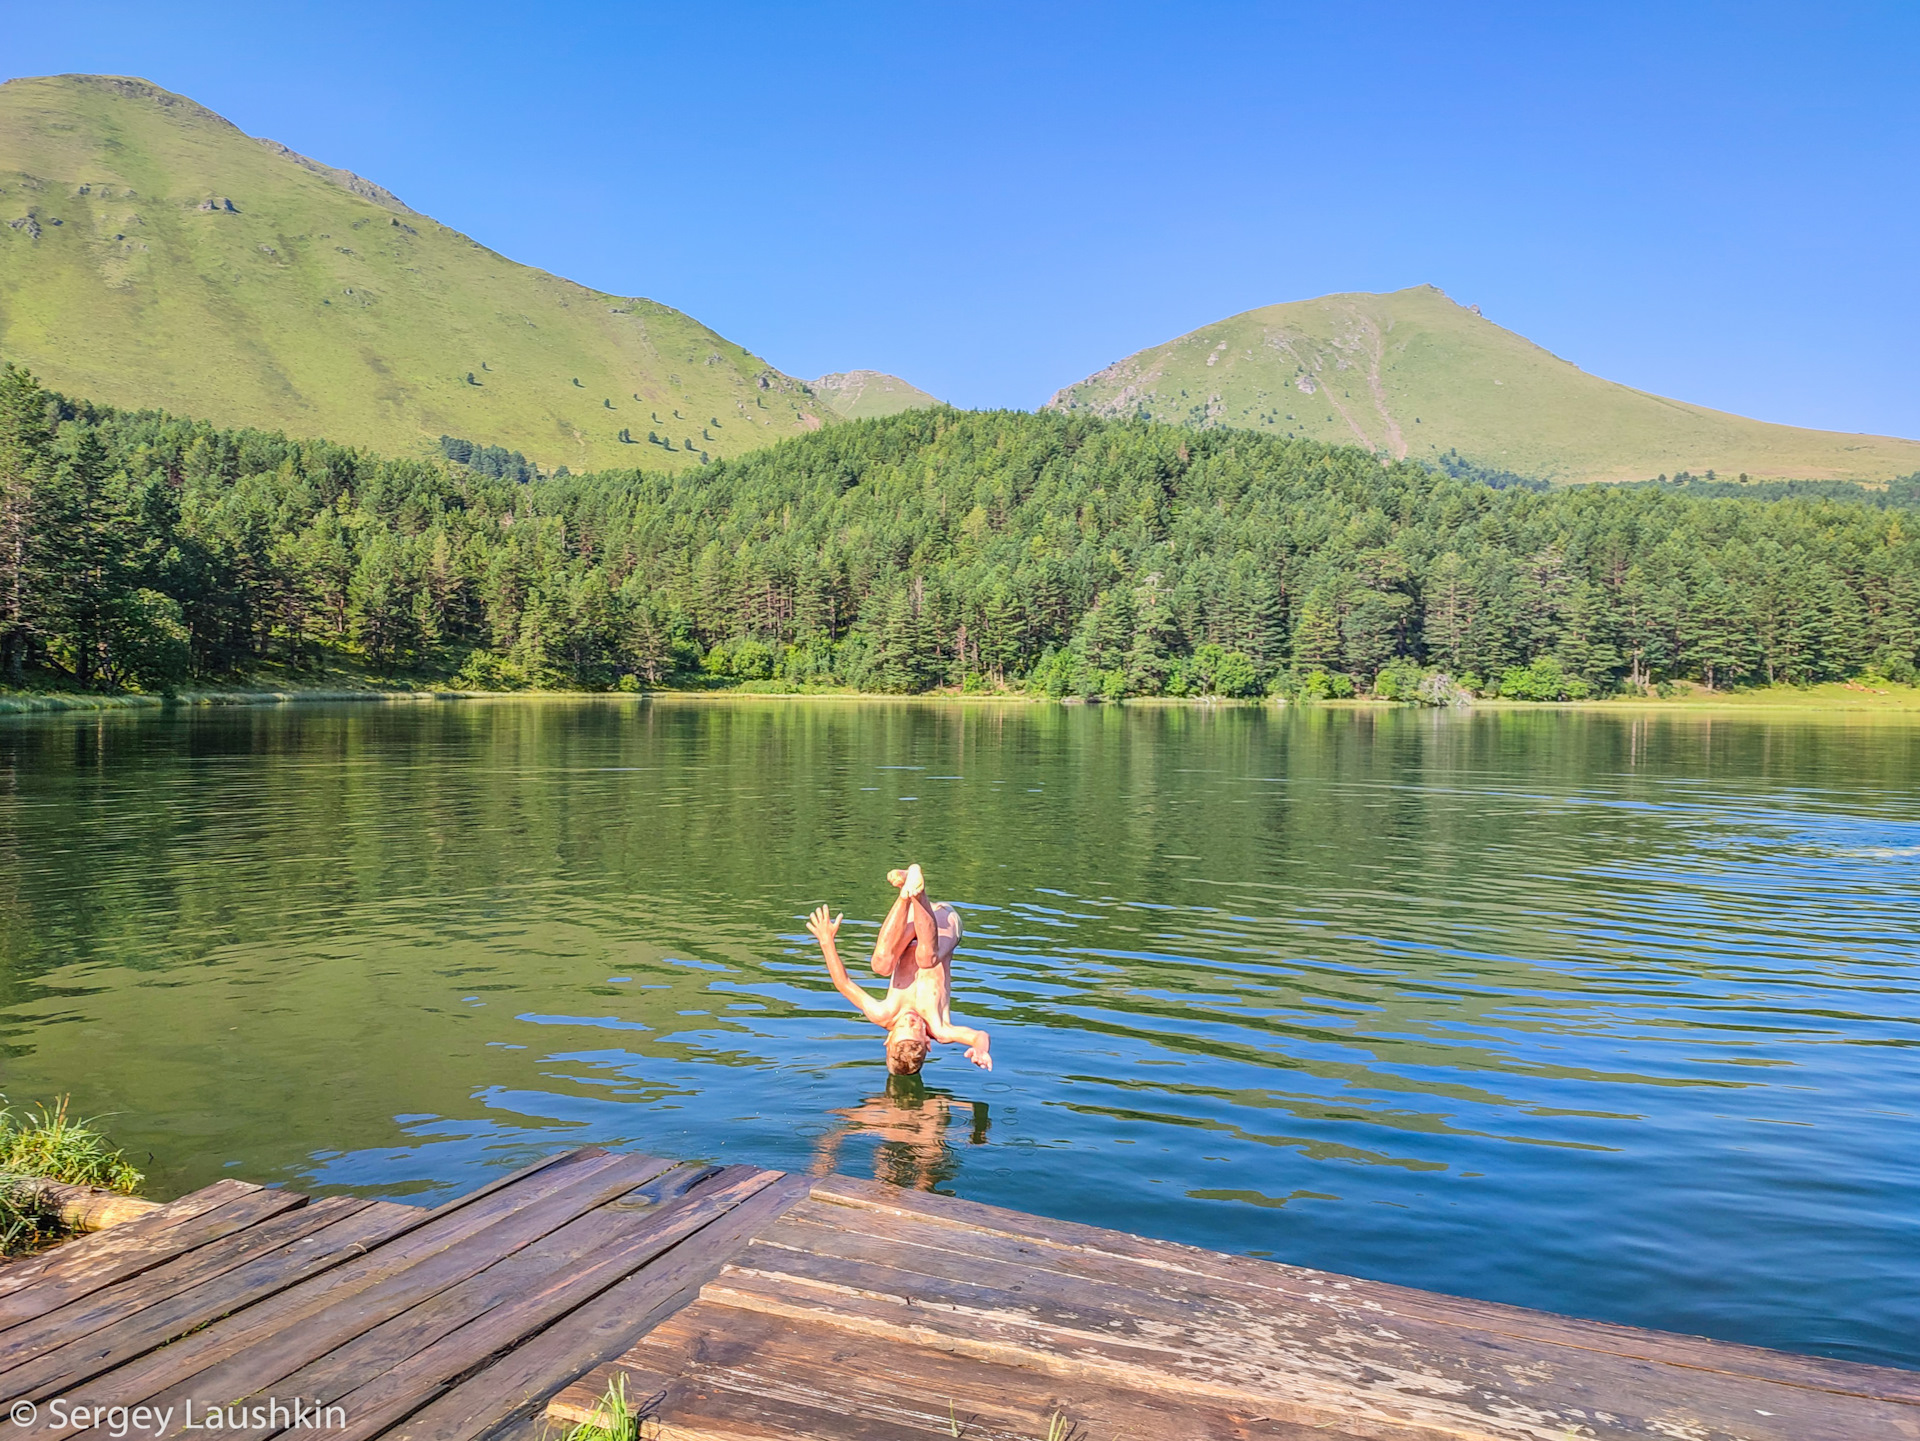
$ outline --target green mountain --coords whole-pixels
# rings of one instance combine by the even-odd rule
[[[0,358],[25,364],[56,389],[125,407],[157,406],[225,423],[316,434],[401,455],[433,452],[442,433],[523,453],[542,466],[672,468],[737,453],[817,428],[836,417],[798,382],[684,314],[649,300],[606,295],[511,261],[407,207],[381,187],[244,133],[212,111],[137,78],[75,75],[12,80],[0,86]]]
[[[941,401],[898,377],[872,370],[858,370],[824,376],[812,381],[809,387],[816,398],[846,419],[861,419],[938,406]]]
[[[1398,459],[1436,461],[1452,453],[1479,467],[1563,482],[1637,480],[1676,474],[1882,481],[1920,471],[1920,441],[1809,430],[1761,422],[1641,392],[1588,374],[1427,285],[1387,294],[1343,294],[1251,310],[1128,357],[1053,396],[1049,409],[1249,429],[1337,444],[1358,444]]]

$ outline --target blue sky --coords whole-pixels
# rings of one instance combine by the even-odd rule
[[[0,74],[135,73],[208,104],[244,128],[384,183],[410,204],[515,258],[619,294],[643,294],[685,310],[795,375],[866,366],[894,371],[958,404],[1027,406],[1120,356],[1244,308],[1324,293],[1432,283],[1592,372],[1657,392],[1787,423],[1920,436],[1914,338],[1920,331],[1920,5],[1852,5],[1026,4],[150,4],[0,2]]]

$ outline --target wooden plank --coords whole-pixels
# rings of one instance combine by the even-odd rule
[[[688,1213],[684,1182],[688,1173],[720,1178],[720,1184],[704,1187],[696,1194],[704,1209],[693,1230],[759,1187],[742,1190],[735,1183],[765,1174],[745,1165],[724,1176],[711,1167],[677,1167],[589,1211],[538,1240],[358,1336],[285,1378],[284,1386],[301,1395],[332,1401],[483,1317],[494,1328],[506,1311],[543,1295],[551,1286],[568,1287],[573,1277],[598,1274],[601,1265],[620,1265],[629,1254],[638,1252],[629,1269],[671,1245],[685,1230],[647,1246],[653,1238]],[[623,1272],[606,1276],[587,1296],[618,1279]],[[473,1359],[484,1359],[500,1346],[490,1345]],[[715,1209],[715,1191],[725,1195]]]
[[[371,1202],[334,1196],[263,1221],[217,1243],[199,1247],[140,1274],[103,1288],[0,1335],[0,1388],[7,1385],[6,1374],[27,1361],[133,1315],[367,1207]]]
[[[644,1432],[686,1441],[895,1441],[906,1435],[964,1436],[969,1441],[1038,1441],[1060,1417],[1074,1437],[1228,1441],[1335,1441],[1360,1436],[1396,1441],[1457,1441],[1456,1437],[1424,1429],[1356,1430],[1275,1420],[1258,1412],[1142,1390],[1089,1383],[921,1347],[872,1347],[865,1339],[833,1328],[798,1325],[701,1299],[661,1323],[619,1359],[605,1364],[555,1397],[544,1413],[556,1429],[585,1422],[607,1424],[599,1406],[614,1375],[624,1375],[628,1405],[645,1410]]]
[[[35,1256],[0,1265],[0,1296],[5,1296],[47,1278],[74,1273],[152,1245],[167,1230],[230,1201],[264,1188],[236,1180],[225,1179],[167,1204],[143,1217],[115,1228],[108,1234],[93,1234],[65,1242]]]
[[[188,1375],[152,1399],[159,1408],[212,1397],[233,1401],[264,1395],[293,1373],[377,1326],[475,1274],[604,1203],[625,1194],[669,1163],[648,1156],[607,1156],[604,1163],[579,1168],[574,1181],[509,1212],[493,1225],[416,1259],[412,1266],[301,1314],[297,1325],[288,1325]],[[506,1201],[539,1182],[539,1176],[496,1194],[489,1201]],[[366,1356],[368,1367],[384,1371],[393,1358]],[[151,1432],[154,1441],[179,1430],[184,1410],[173,1426]]]
[[[808,1193],[809,1180],[801,1176],[783,1176],[643,1269],[619,1283],[383,1433],[394,1441],[472,1441],[541,1407],[549,1396],[594,1366],[624,1351],[642,1334],[691,1300],[701,1287],[748,1239]],[[366,1436],[336,1436],[332,1441],[367,1441]]]
[[[525,1166],[495,1178],[473,1190],[452,1198],[429,1210],[429,1216],[435,1218],[472,1205],[510,1187],[514,1187],[553,1167],[569,1167],[612,1154],[602,1147],[588,1146],[547,1155]]]
[[[566,1230],[581,1233],[571,1238],[558,1231],[548,1242],[566,1240],[541,1278],[528,1277],[515,1266],[527,1252],[510,1258],[468,1283],[476,1289],[452,1313],[432,1318],[440,1334],[421,1346],[427,1335],[415,1311],[395,1321],[412,1330],[416,1352],[383,1372],[369,1368],[367,1355],[336,1353],[286,1383],[296,1394],[343,1400],[353,1435],[373,1436],[420,1407],[459,1377],[538,1332],[730,1212],[780,1178],[780,1173],[737,1166],[708,1172],[707,1183],[691,1191],[678,1191],[652,1216],[602,1208]],[[362,1341],[379,1341],[382,1358],[401,1349],[394,1338],[368,1336]],[[594,1242],[593,1234],[614,1227],[611,1241]],[[450,1291],[435,1302],[454,1299]]]
[[[1141,1266],[1134,1285],[1064,1276],[1048,1267],[982,1261],[961,1280],[923,1268],[928,1247],[890,1246],[827,1226],[797,1224],[798,1208],[756,1241],[703,1292],[705,1298],[806,1323],[832,1325],[879,1340],[949,1349],[978,1359],[1238,1405],[1255,1404],[1264,1414],[1305,1424],[1362,1421],[1524,1441],[1575,1433],[1608,1437],[1725,1435],[1842,1441],[1868,1434],[1920,1437],[1920,1410],[1907,1405],[1538,1344],[1374,1310],[1338,1316],[1313,1305],[1248,1304],[1222,1286],[1205,1291],[1171,1288],[1157,1269]],[[808,1235],[819,1250],[794,1249]]]
[[[120,1248],[111,1256],[95,1257],[91,1264],[47,1276],[0,1299],[0,1340],[13,1329],[126,1279],[146,1273],[176,1257],[231,1236],[276,1215],[307,1205],[307,1197],[291,1192],[256,1189],[198,1215],[177,1222],[138,1245]]]
[[[352,1258],[420,1224],[425,1213],[416,1207],[374,1201],[349,1214],[339,1215],[325,1227],[88,1335],[74,1339],[0,1376],[0,1395],[42,1401],[68,1393],[101,1374]],[[324,1202],[317,1202],[308,1210],[317,1212]]]
[[[1050,1267],[1091,1279],[1118,1274],[1113,1263],[1133,1262],[1167,1272],[1170,1282],[1211,1294],[1265,1293],[1277,1307],[1305,1304],[1328,1307],[1353,1320],[1383,1313],[1526,1341],[1920,1405],[1920,1372],[1808,1356],[1456,1297],[1156,1240],[835,1175],[815,1185],[813,1197],[827,1209],[806,1212],[813,1220],[889,1236],[901,1235],[882,1220],[941,1228],[937,1241],[932,1230],[915,1231],[916,1238],[951,1249],[957,1257],[981,1256],[1034,1263],[1043,1250]],[[861,1210],[870,1213],[877,1225],[859,1217]]]
[[[472,1237],[511,1220],[518,1210],[601,1172],[621,1159],[604,1152],[587,1150],[567,1154],[528,1173],[511,1187],[491,1187],[471,1204],[451,1203],[428,1213],[396,1239],[253,1304],[240,1312],[95,1378],[68,1399],[81,1405],[131,1405],[146,1401],[195,1374],[258,1346],[326,1307],[396,1277],[418,1263],[458,1247]],[[35,1434],[53,1434],[45,1416],[31,1431]]]

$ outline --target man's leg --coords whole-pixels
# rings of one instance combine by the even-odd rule
[[[917,959],[922,966],[935,964],[937,957],[936,946],[937,936],[936,919],[923,891],[909,898],[912,928],[917,949]]]
[[[923,890],[911,896],[899,896],[884,920],[875,944],[872,967],[876,974],[891,977],[910,946],[917,946],[921,964],[932,964],[936,954],[936,925],[935,918]]]
[[[871,965],[876,974],[889,977],[893,975],[899,961],[916,939],[910,898],[898,897],[883,922],[876,940]]]

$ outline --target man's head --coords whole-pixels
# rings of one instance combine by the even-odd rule
[[[886,1044],[886,1060],[888,1072],[893,1075],[916,1075],[922,1070],[930,1049],[930,1038],[925,1022],[917,1013],[910,1011],[903,1015],[889,1028]]]

